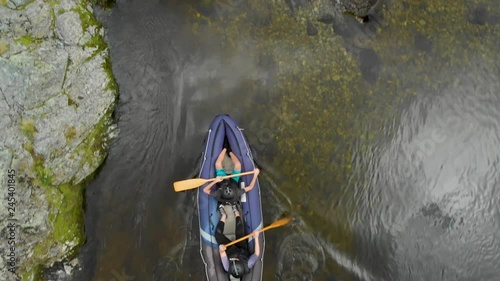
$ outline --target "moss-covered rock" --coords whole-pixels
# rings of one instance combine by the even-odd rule
[[[20,276],[25,280],[39,280],[43,269],[57,262],[70,259],[75,256],[84,241],[83,208],[83,188],[106,157],[107,146],[118,88],[111,72],[108,52],[101,25],[97,23],[88,2],[75,0],[49,1],[36,0],[14,10],[0,9],[0,17],[10,23],[9,30],[0,25],[2,32],[0,42],[10,48],[2,48],[0,79],[3,92],[0,102],[1,111],[0,122],[6,133],[0,137],[2,150],[10,152],[0,154],[1,176],[10,168],[16,171],[18,180],[16,195],[18,211],[15,216],[19,223],[16,253],[19,260],[13,270],[3,261],[0,265],[0,280],[13,280]],[[0,217],[5,218],[9,215],[2,210]],[[0,226],[5,227],[6,219]]]
[[[9,44],[3,43],[5,42],[0,42],[0,56],[9,50],[10,48]]]

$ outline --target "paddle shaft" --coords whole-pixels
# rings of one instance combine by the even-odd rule
[[[174,182],[174,190],[177,192],[196,188],[208,182],[216,180],[217,178],[208,179],[198,178],[194,178],[196,179],[191,179],[180,181]],[[254,174],[254,171],[248,171],[250,172],[246,172],[237,174],[233,174],[221,177],[223,179],[224,179],[245,175]]]
[[[245,240],[253,236],[254,234],[252,233],[250,234],[249,234],[245,236],[230,242],[230,243],[225,244],[226,248],[240,242]],[[259,233],[265,231],[266,229],[267,228],[262,228],[264,229],[258,230]]]
[[[248,171],[250,172],[246,172],[237,174],[233,174],[225,176],[220,177],[223,179],[224,179],[240,176],[254,174],[254,171]],[[215,180],[218,178],[214,178],[207,180],[208,181],[206,182]]]
[[[256,230],[256,231],[260,233],[273,228],[279,227],[286,224],[291,221],[291,218],[287,218],[279,220],[268,226],[263,228],[264,229]],[[253,236],[254,234],[252,233],[250,234],[249,234],[240,238],[230,242],[230,243],[225,244],[225,246],[226,248],[230,246],[245,240]]]

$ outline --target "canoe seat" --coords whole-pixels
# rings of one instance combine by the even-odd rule
[[[224,233],[230,240],[234,240],[235,238],[235,217],[232,208],[232,206],[228,205],[224,206],[224,208],[227,215],[227,217],[224,229]]]

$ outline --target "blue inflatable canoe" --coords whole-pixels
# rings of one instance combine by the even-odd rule
[[[215,162],[221,151],[225,146],[237,156],[241,163],[242,168],[242,172],[253,171],[255,167],[252,155],[248,144],[242,130],[232,118],[228,115],[218,115],[213,120],[206,135],[202,159],[200,174],[200,178],[205,178],[207,179],[215,177]],[[215,232],[217,224],[219,220],[218,203],[216,199],[205,194],[202,190],[208,183],[198,188],[198,203],[200,234],[200,252],[205,265],[206,276],[209,281],[215,281],[230,280],[229,274],[223,269],[219,254],[218,245],[215,238]],[[259,183],[257,179],[255,187],[249,192],[242,196],[241,201],[242,216],[245,228],[245,234],[249,234],[256,230],[263,228],[263,223]],[[240,280],[247,281],[258,281],[262,280],[264,249],[265,245],[263,232],[259,236],[261,248],[261,255],[249,274],[247,274]],[[241,177],[240,181],[247,185],[251,182],[253,175],[247,175]],[[249,239],[249,249],[253,254],[254,244],[253,239]]]

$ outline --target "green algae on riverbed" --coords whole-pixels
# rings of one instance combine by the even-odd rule
[[[251,56],[266,67],[274,70],[272,83],[268,89],[246,80],[236,91],[243,91],[243,108],[257,108],[257,112],[270,112],[272,116],[255,116],[255,121],[247,130],[250,143],[258,146],[265,142],[261,149],[271,149],[275,168],[279,167],[281,173],[289,179],[279,183],[283,191],[292,199],[294,211],[303,216],[314,231],[328,230],[330,234],[329,239],[344,252],[350,252],[354,247],[353,235],[348,226],[348,219],[345,212],[337,212],[334,219],[325,220],[322,213],[319,218],[314,218],[316,210],[311,206],[317,203],[324,192],[326,185],[342,181],[345,174],[349,172],[350,155],[346,152],[357,134],[354,127],[357,121],[356,107],[364,103],[367,93],[355,58],[343,47],[341,38],[333,36],[332,28],[319,28],[317,36],[312,37],[307,35],[303,24],[286,13],[283,7],[276,7],[271,16],[272,20],[259,27],[253,27],[246,24],[251,20],[247,14],[241,14],[232,19],[225,18],[222,22],[210,21],[210,25],[222,39],[221,46],[229,59],[240,54]],[[270,125],[266,120],[279,119],[272,123],[272,140],[268,143],[260,133]],[[267,93],[266,103],[255,102],[256,98],[262,101],[262,93]],[[324,178],[318,177],[318,171],[336,171],[332,173],[324,172]],[[337,152],[340,159],[334,159],[331,152]],[[323,206],[327,201],[320,202]],[[324,186],[318,189],[318,185]]]
[[[473,70],[482,64],[493,69],[499,69],[498,50],[500,31],[495,25],[471,23],[470,16],[475,5],[484,5],[494,14],[494,1],[454,2],[452,6],[445,0],[414,1],[388,2],[380,8],[373,22],[365,27],[351,27],[355,41],[335,35],[330,25],[317,24],[318,35],[309,37],[306,32],[311,13],[302,10],[292,17],[285,6],[274,4],[273,11],[261,25],[252,24],[256,9],[245,7],[244,11],[228,11],[218,19],[210,19],[196,12],[198,20],[193,23],[193,30],[201,36],[203,24],[221,38],[220,47],[229,58],[241,52],[257,61],[267,61],[265,66],[273,70],[274,81],[266,87],[252,85],[247,81],[245,87],[237,88],[245,94],[243,107],[269,113],[265,116],[256,116],[248,134],[251,143],[267,151],[266,156],[286,178],[278,184],[290,198],[296,211],[305,218],[315,231],[319,231],[344,252],[352,253],[355,246],[351,226],[356,208],[353,197],[356,189],[369,185],[352,170],[363,171],[354,159],[376,141],[390,138],[397,126],[384,126],[393,120],[396,125],[401,103],[418,95],[438,95],[441,89],[455,80],[454,74],[469,69]],[[364,80],[356,51],[369,48],[381,60],[376,80],[372,83]],[[263,99],[250,91],[267,92],[266,104],[261,103]],[[267,130],[268,136],[258,134]],[[338,204],[342,200],[351,204]]]

